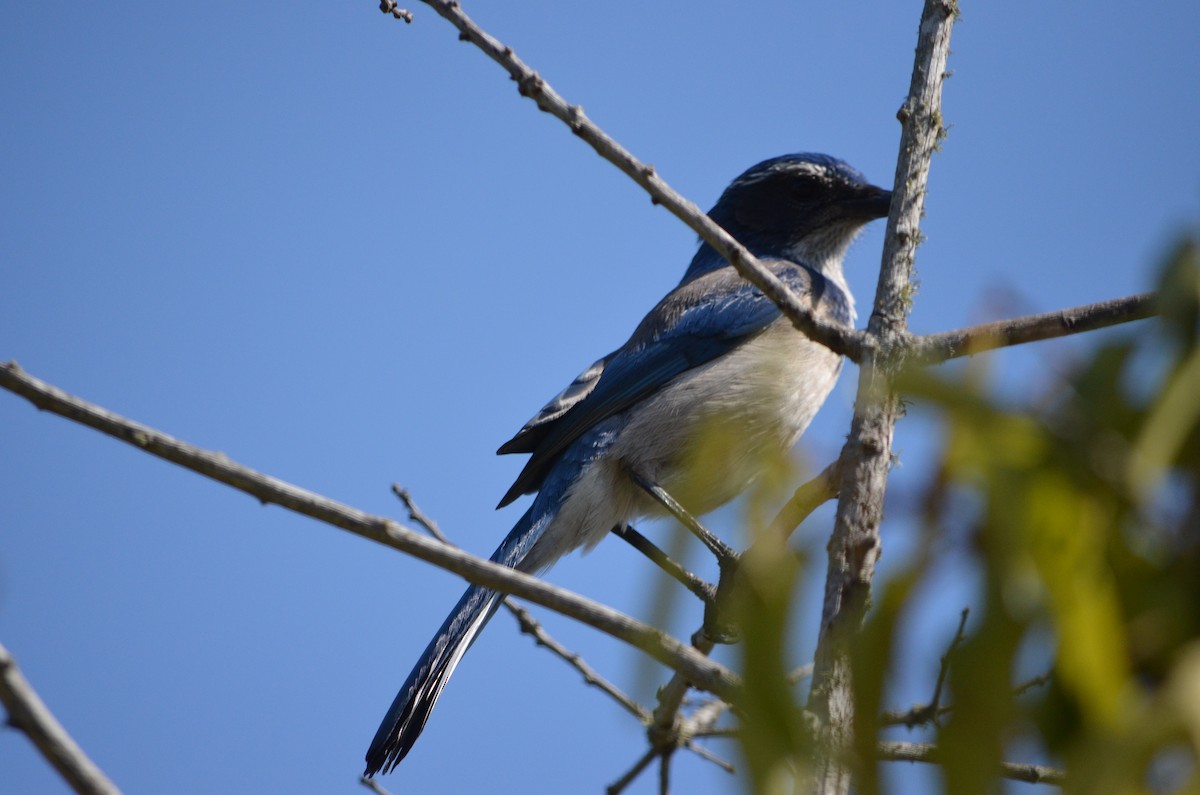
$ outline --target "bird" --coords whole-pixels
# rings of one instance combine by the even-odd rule
[[[742,278],[712,246],[702,240],[681,281],[649,311],[625,343],[587,368],[498,449],[498,454],[528,453],[529,459],[497,507],[502,508],[524,495],[537,493],[531,504],[491,557],[492,561],[527,573],[538,574],[574,549],[594,547],[615,526],[664,512],[630,474],[661,487],[694,515],[706,514],[743,492],[771,459],[790,451],[831,391],[841,370],[841,357],[802,334],[763,293]],[[869,221],[887,216],[892,196],[841,160],[825,154],[799,153],[770,158],[751,167],[731,182],[707,214],[810,305],[815,316],[850,328],[856,318],[853,298],[843,273],[843,260],[854,238]],[[499,605],[502,594],[474,584],[467,589],[418,660],[383,719],[366,754],[365,776],[391,772],[413,747],[451,675]]]

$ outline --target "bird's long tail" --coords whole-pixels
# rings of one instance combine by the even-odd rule
[[[500,605],[501,593],[479,586],[469,587],[420,657],[385,715],[367,752],[365,775],[369,777],[379,772],[389,773],[407,754],[419,736],[440,694],[465,653]],[[493,562],[519,569],[543,523],[533,521],[534,510],[531,506],[491,557]]]

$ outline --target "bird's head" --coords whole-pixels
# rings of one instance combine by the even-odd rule
[[[888,215],[891,192],[873,185],[845,162],[827,155],[801,153],[776,157],[753,166],[733,181],[725,190],[708,215],[759,258],[779,258],[805,264],[823,271],[839,268],[848,246],[868,221]],[[687,280],[726,263],[704,243],[686,276]]]

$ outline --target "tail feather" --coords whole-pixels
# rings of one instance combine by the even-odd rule
[[[420,657],[383,719],[367,752],[365,776],[390,772],[408,753],[420,735],[430,714],[449,679],[465,653],[494,614],[500,603],[501,593],[479,586],[471,586],[464,594]],[[490,558],[493,562],[519,569],[549,516],[543,515],[538,522],[533,521],[534,507],[530,508]]]
[[[426,649],[398,693],[379,728],[366,755],[366,776],[390,772],[407,754],[419,736],[439,696],[462,657],[499,606],[500,595],[496,592],[476,586],[468,589]]]

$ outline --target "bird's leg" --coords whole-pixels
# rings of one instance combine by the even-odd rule
[[[727,566],[736,566],[739,557],[738,553],[705,527],[663,488],[630,467],[625,467],[626,471],[631,480],[658,502],[675,518],[701,540],[716,557],[719,565],[723,569]]]
[[[718,585],[711,600],[705,600],[705,615],[703,633],[716,643],[733,643],[739,638],[737,628],[726,616],[729,595],[733,590],[741,556],[714,534],[706,528],[663,488],[631,468],[625,467],[630,479],[662,505],[665,509],[704,543],[717,558],[720,575]]]
[[[628,543],[648,558],[704,602],[707,607],[715,602],[717,588],[686,569],[672,558],[663,550],[629,524],[613,526],[612,533]]]

